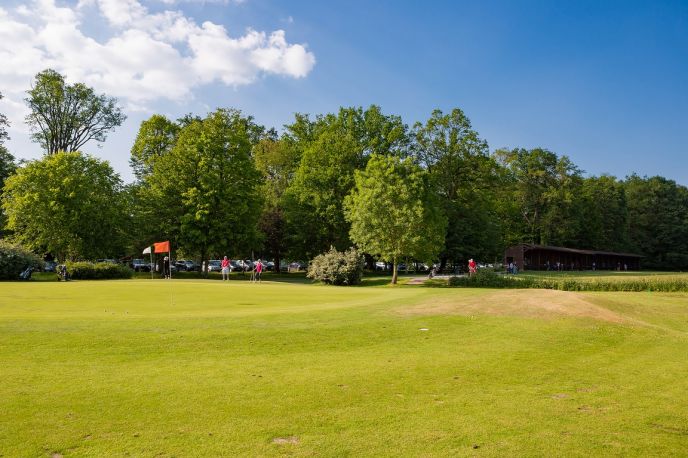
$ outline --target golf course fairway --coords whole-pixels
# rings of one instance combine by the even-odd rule
[[[429,288],[421,286],[333,287],[295,283],[192,280],[142,280],[0,283],[0,456],[406,456],[678,456],[688,454],[688,293],[578,293],[558,291]]]

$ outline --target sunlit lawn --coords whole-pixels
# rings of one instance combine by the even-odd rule
[[[194,280],[137,280],[55,283],[0,283],[0,456],[286,456],[664,456],[685,454],[688,447],[688,294],[628,293],[573,293],[554,291],[484,290],[374,286],[350,288],[291,283]]]

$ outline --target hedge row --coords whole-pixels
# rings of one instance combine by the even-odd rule
[[[132,278],[134,271],[127,266],[119,264],[107,263],[77,262],[67,262],[67,269],[71,279],[88,280],[111,279],[125,279]]]
[[[21,246],[12,244],[5,241],[0,240],[0,280],[18,280],[21,272],[30,267],[37,269],[42,265],[41,259],[30,251]]]
[[[641,292],[645,291],[660,292],[688,292],[688,279],[674,278],[665,279],[659,278],[651,278],[620,280],[591,280],[517,277],[504,275],[485,270],[479,270],[477,274],[470,277],[451,277],[448,281],[449,286],[456,287],[509,288],[549,289],[567,291],[601,291],[624,292]]]

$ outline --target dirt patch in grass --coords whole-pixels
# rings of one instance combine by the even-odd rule
[[[290,436],[288,437],[278,437],[273,439],[272,442],[275,444],[298,444],[299,442],[298,438],[294,436]]]
[[[399,314],[408,315],[448,315],[452,314],[467,315],[477,315],[482,314],[504,316],[515,316],[539,318],[551,318],[565,316],[591,318],[603,321],[620,323],[628,321],[622,315],[589,301],[581,293],[553,290],[529,290],[500,290],[476,297],[468,297],[464,296],[437,298],[408,307],[396,310]]]

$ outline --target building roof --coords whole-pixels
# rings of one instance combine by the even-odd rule
[[[632,257],[639,258],[643,257],[642,255],[627,253],[592,250],[577,249],[571,248],[561,247],[530,244],[521,244],[514,247],[523,246],[524,251],[535,250],[542,250],[589,255],[604,255],[626,257]]]

